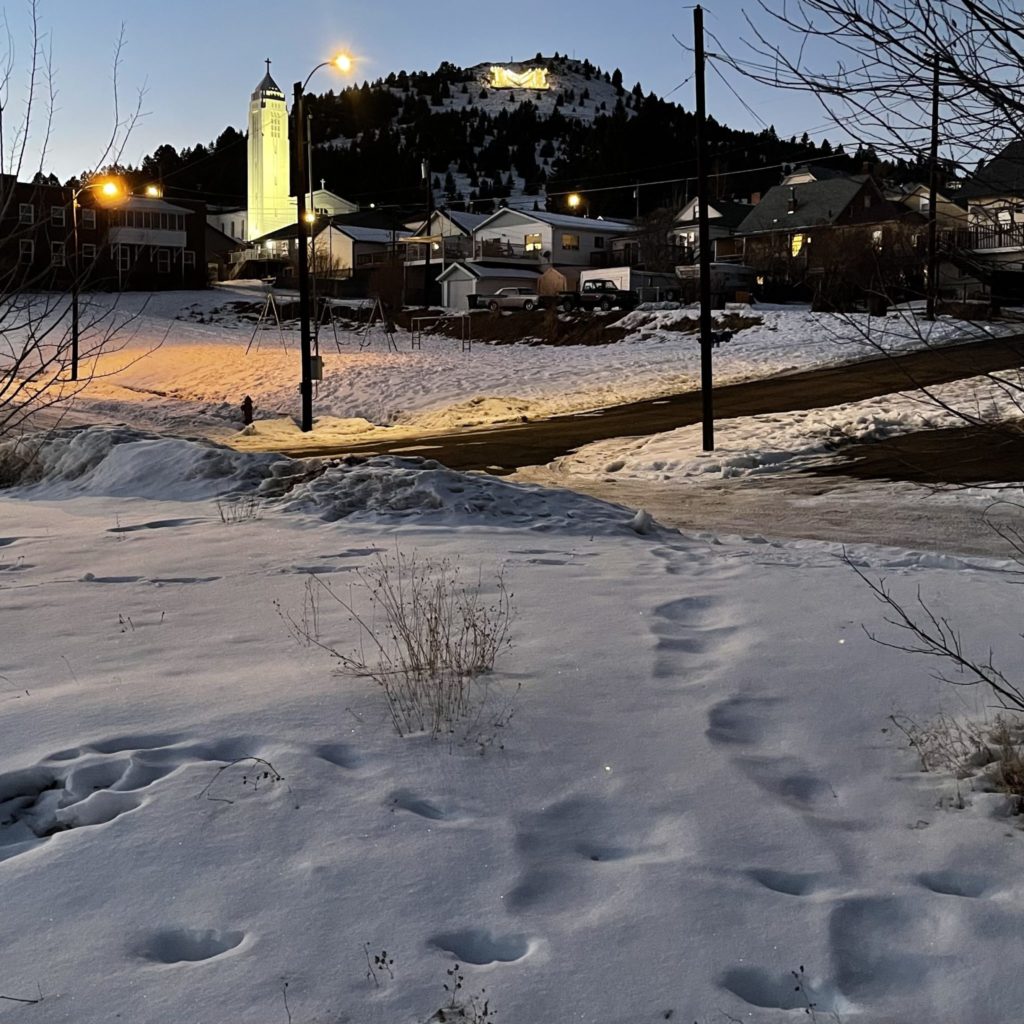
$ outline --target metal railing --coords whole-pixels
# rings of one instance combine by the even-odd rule
[[[473,250],[474,259],[520,259],[532,261],[539,261],[542,255],[541,250],[532,244],[528,247],[525,243],[508,241],[503,239],[482,239],[474,241]]]
[[[963,228],[957,228],[944,233],[944,242],[961,249],[977,251],[984,250],[1024,248],[1024,223],[1001,225],[975,225]]]
[[[414,317],[410,320],[411,349],[421,349],[423,333],[434,334],[439,324],[449,324],[459,322],[459,337],[463,352],[470,352],[472,347],[472,318],[469,311],[448,313],[439,315]]]

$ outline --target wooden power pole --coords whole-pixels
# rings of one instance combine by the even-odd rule
[[[700,308],[699,321],[701,360],[702,424],[702,446],[704,451],[714,451],[713,377],[712,372],[711,261],[708,210],[708,197],[704,36],[702,7],[698,4],[694,10],[696,115],[699,264],[699,294]]]
[[[938,52],[933,59],[932,118],[931,129],[928,233],[926,319],[931,321],[936,318],[939,287],[938,228],[938,214],[937,207],[938,185],[940,81],[940,66]]]

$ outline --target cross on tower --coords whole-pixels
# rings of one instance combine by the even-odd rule
[[[267,66],[267,73],[268,77],[270,75],[270,71],[271,59],[267,58],[265,62]]]

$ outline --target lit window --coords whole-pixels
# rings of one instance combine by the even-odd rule
[[[19,261],[23,264],[31,264],[34,259],[34,241],[29,239],[22,239],[19,243]]]
[[[802,233],[798,233],[791,236],[791,255],[795,257],[799,256],[804,247],[805,237]]]
[[[525,237],[525,252],[539,252],[542,248],[542,234],[527,234]]]
[[[51,262],[54,267],[65,267],[65,244],[62,242],[51,242]]]
[[[51,207],[50,215],[51,223],[55,226],[64,226],[65,222],[65,212],[64,207],[55,205]]]
[[[84,209],[81,211],[82,217],[82,227],[88,229],[95,229],[96,225],[96,211],[92,209]]]
[[[580,240],[579,235],[573,234],[562,234],[561,239],[561,249],[567,251],[576,251],[580,249]]]
[[[881,229],[877,229],[872,232],[872,244],[875,249],[879,251],[882,247],[883,239],[883,232]]]
[[[19,206],[19,223],[24,224],[30,224],[34,223],[34,206],[29,203],[21,203]]]

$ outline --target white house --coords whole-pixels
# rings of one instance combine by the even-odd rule
[[[400,241],[410,235],[407,229],[392,231],[387,229],[332,223],[317,232],[314,238],[314,249],[319,273],[334,274],[373,266],[386,262],[393,248],[400,254]]]
[[[599,266],[606,262],[611,238],[635,231],[634,225],[620,221],[596,219],[537,211],[529,212],[504,208],[496,211],[473,230],[475,260],[505,261],[512,260],[536,264],[542,268],[549,265],[582,266]]]
[[[492,295],[502,287],[538,287],[540,275],[538,269],[500,267],[468,262],[456,262],[451,264],[436,278],[442,289],[441,299],[442,305],[448,308],[464,310],[469,308],[469,295]]]
[[[445,264],[452,261],[471,257],[473,252],[473,232],[492,215],[486,214],[474,214],[466,212],[439,209],[434,211],[428,225],[421,221],[408,224],[413,233],[407,240],[408,249],[407,262],[422,262],[425,256],[424,248],[428,241],[431,246],[431,260]]]
[[[245,208],[207,206],[207,223],[229,237],[241,242],[249,239],[249,210]],[[331,217],[358,212],[358,206],[326,189],[319,189],[306,194],[306,210],[312,209],[318,216]],[[297,223],[297,200],[293,195],[287,198],[288,217],[283,226]]]

